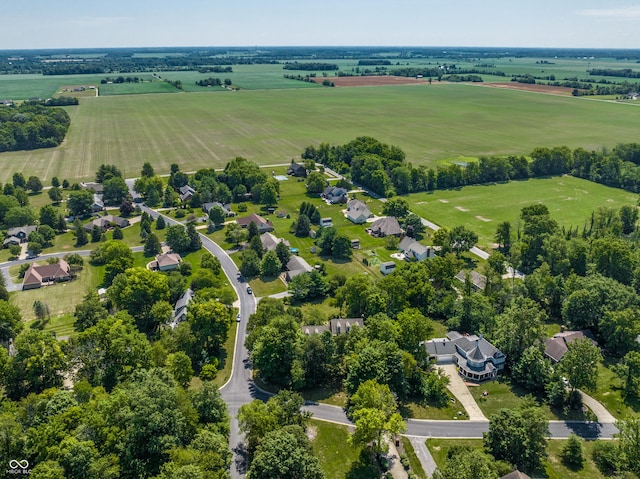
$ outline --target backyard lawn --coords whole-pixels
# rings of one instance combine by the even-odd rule
[[[543,470],[537,471],[531,477],[554,479],[604,479],[605,477],[597,468],[592,459],[592,452],[596,441],[584,441],[582,442],[586,459],[581,469],[575,469],[565,466],[562,461],[562,450],[567,441],[565,440],[549,440],[546,451],[548,456],[543,461]],[[484,449],[483,444],[481,439],[427,439],[426,444],[436,463],[439,467],[445,465],[448,451],[454,446],[459,446],[468,447],[474,449]]]
[[[327,422],[312,419],[309,427],[314,453],[320,460],[326,479],[369,479],[378,476],[377,468],[373,463],[371,455],[365,450],[359,447],[350,446],[348,440],[350,434],[348,427]]]
[[[33,305],[35,301],[40,301],[45,303],[49,306],[52,319],[67,314],[72,314],[75,310],[75,306],[81,302],[83,298],[89,290],[95,291],[102,281],[103,275],[103,269],[89,265],[86,260],[84,267],[79,274],[77,279],[73,281],[58,283],[54,285],[32,290],[14,292],[10,293],[10,302],[20,309],[22,316],[25,321],[30,321],[36,319],[33,309]]]
[[[489,381],[483,383],[476,387],[468,387],[471,393],[475,399],[478,405],[487,418],[504,408],[509,409],[517,408],[522,402],[524,397],[532,393],[517,385],[511,383],[509,379],[499,376],[497,380]],[[591,420],[595,418],[589,410],[586,414],[578,411],[569,411],[567,416],[561,411],[552,410],[546,403],[540,403],[540,407],[548,420]],[[482,395],[486,391],[488,395]]]

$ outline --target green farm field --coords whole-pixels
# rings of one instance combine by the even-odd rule
[[[21,75],[0,75],[0,99],[25,100],[31,98],[46,98],[53,97],[57,90],[64,85],[94,85],[98,86],[105,75],[56,75],[46,76],[35,74],[23,74]]]
[[[219,94],[133,95],[82,99],[78,107],[69,107],[72,123],[65,142],[57,148],[0,154],[0,181],[6,182],[16,170],[26,175],[37,175],[45,182],[55,176],[72,180],[91,179],[100,163],[114,163],[128,176],[138,176],[142,163],[150,161],[158,173],[166,173],[175,161],[186,171],[206,167],[222,167],[235,156],[243,156],[262,164],[287,163],[309,145],[324,142],[343,144],[359,136],[368,135],[387,143],[400,146],[407,154],[407,160],[417,164],[431,165],[441,159],[456,159],[461,156],[528,154],[534,147],[563,145],[593,149],[637,140],[637,132],[640,128],[640,111],[632,106],[570,97],[562,97],[454,84],[434,85],[392,87],[334,88],[225,92]]]
[[[471,186],[456,189],[435,191],[434,193],[419,193],[408,196],[411,210],[423,217],[441,226],[452,227],[463,225],[475,231],[479,236],[479,243],[482,248],[491,250],[497,225],[504,221],[510,221],[516,232],[521,208],[534,203],[543,203],[548,207],[552,217],[562,226],[582,228],[594,210],[601,206],[617,208],[623,205],[635,205],[637,197],[635,194],[569,176],[513,181],[511,183]]]

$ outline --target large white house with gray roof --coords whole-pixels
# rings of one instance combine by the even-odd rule
[[[445,338],[432,339],[424,343],[429,359],[434,359],[437,364],[445,364],[456,363],[461,376],[470,381],[478,382],[495,378],[499,370],[504,368],[506,356],[480,335],[463,335],[456,331],[450,331]]]

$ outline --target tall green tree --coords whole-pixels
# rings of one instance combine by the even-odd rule
[[[195,303],[189,306],[189,312],[188,316],[191,328],[202,350],[206,352],[208,356],[214,356],[220,351],[227,337],[229,328],[229,311],[223,304],[218,301],[212,300]]]
[[[385,435],[396,435],[405,431],[406,425],[397,410],[397,404],[388,386],[379,384],[373,380],[363,382],[350,399],[349,414],[355,424],[356,429],[354,433],[349,439],[351,443],[363,446],[370,445],[376,454],[381,454],[387,450],[388,445],[385,439]]]
[[[497,321],[497,328],[495,333],[496,343],[497,347],[506,355],[510,365],[514,365],[518,363],[525,350],[544,339],[544,323],[547,316],[535,302],[527,298],[517,297],[510,306],[506,308],[504,313],[498,316]]]
[[[497,459],[509,462],[524,472],[532,472],[540,467],[542,459],[546,456],[547,437],[549,434],[548,423],[542,411],[531,401],[526,401],[517,410],[503,409],[490,417],[489,430],[484,436],[484,444],[488,451]]]
[[[596,389],[597,383],[599,365],[602,360],[602,355],[598,347],[591,342],[589,338],[583,338],[572,342],[568,344],[568,350],[564,355],[560,363],[560,370],[568,380],[573,390],[578,389],[586,389],[592,391]]]

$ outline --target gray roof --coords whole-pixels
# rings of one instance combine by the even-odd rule
[[[361,201],[356,199],[352,199],[347,202],[347,211],[346,216],[350,219],[356,219],[363,215],[365,219],[373,215],[370,210],[365,203]]]
[[[283,242],[286,246],[290,246],[290,243],[286,240],[282,238],[277,238],[272,233],[267,232],[260,236],[263,248],[268,251],[276,249],[278,243]]]
[[[16,227],[8,229],[7,234],[8,237],[13,236],[19,237],[20,236],[28,237],[30,233],[35,231],[37,230],[37,226],[33,225],[28,225],[30,226],[24,226]]]
[[[429,355],[437,355],[435,356],[444,355],[453,355],[456,351],[455,344],[451,341],[446,338],[438,338],[436,339],[432,339],[425,343],[426,349]]]
[[[287,275],[288,279],[291,279],[296,276],[303,273],[307,273],[312,271],[313,267],[306,262],[303,258],[296,255],[292,255],[289,261],[286,266],[287,270],[288,270]]]
[[[486,286],[487,278],[483,275],[475,271],[470,271],[469,273],[471,282],[476,289],[484,290]],[[466,270],[462,270],[456,274],[455,278],[464,283],[466,280],[466,276],[467,272]]]
[[[399,224],[398,220],[395,217],[389,216],[377,220],[371,225],[371,229],[373,233],[383,236],[400,235],[403,231]]]

